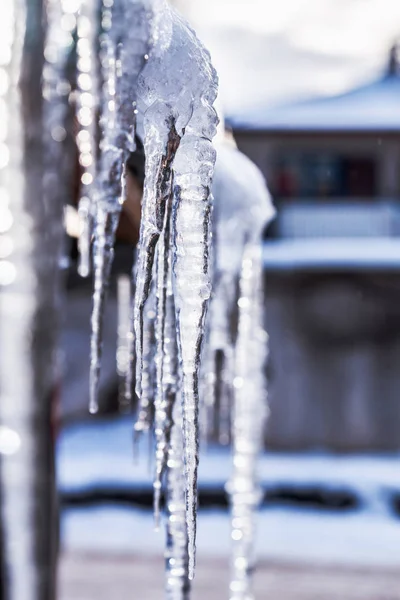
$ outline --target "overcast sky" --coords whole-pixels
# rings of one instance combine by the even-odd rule
[[[211,52],[221,80],[221,95],[227,114],[241,112],[245,108],[316,95],[338,93],[378,75],[386,64],[389,47],[400,34],[400,0],[177,0],[175,2],[191,21],[196,30]]]

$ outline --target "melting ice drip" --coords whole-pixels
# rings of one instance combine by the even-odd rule
[[[231,499],[232,573],[230,588],[230,600],[248,600],[252,599],[251,580],[256,510],[260,499],[256,468],[258,455],[263,445],[264,426],[267,409],[265,381],[265,367],[267,347],[267,338],[263,323],[262,264],[261,244],[263,231],[275,213],[261,173],[243,154],[231,147],[222,144],[218,149],[213,190],[215,198],[213,237],[214,260],[213,289],[208,325],[209,331],[207,340],[202,381],[204,401],[202,421],[207,435],[213,432],[213,423],[219,422],[218,432],[221,443],[232,438],[233,458],[233,473],[227,487]],[[218,379],[223,385],[216,386]]]
[[[96,412],[101,353],[102,325],[105,297],[112,263],[115,234],[124,197],[125,164],[130,153],[134,151],[136,113],[143,113],[143,129],[146,166],[138,258],[135,274],[135,299],[131,324],[129,356],[136,356],[136,391],[140,401],[138,430],[146,428],[150,420],[151,400],[154,392],[156,447],[155,508],[157,518],[162,481],[167,468],[174,398],[182,402],[186,483],[186,517],[189,559],[189,578],[194,576],[196,524],[198,446],[198,380],[205,316],[210,293],[209,259],[211,186],[215,155],[211,142],[218,119],[212,106],[217,92],[217,78],[208,54],[186,23],[162,0],[104,0],[102,18],[100,85],[97,66],[94,60],[96,36],[93,31],[97,2],[88,0],[82,7],[78,23],[79,147],[85,190],[80,210],[83,220],[81,244],[81,273],[89,272],[88,237],[94,220],[94,273],[95,285],[92,321],[90,411]],[[100,109],[102,128],[98,164],[94,166],[96,141],[94,124],[98,105]],[[133,374],[130,366],[127,376],[127,400],[131,395]],[[173,385],[168,381],[171,359],[174,363]]]

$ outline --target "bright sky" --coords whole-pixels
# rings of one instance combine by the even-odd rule
[[[211,51],[214,62],[220,74],[222,99],[228,112],[237,112],[248,106],[264,104],[318,94],[330,94],[340,92],[378,75],[387,61],[389,47],[400,34],[400,0],[175,0],[178,7],[191,21],[201,38]]]

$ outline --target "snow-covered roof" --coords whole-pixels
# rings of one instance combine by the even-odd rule
[[[387,73],[384,77],[340,95],[320,98],[267,108],[257,108],[245,114],[232,116],[229,120],[233,129],[265,131],[321,131],[400,132],[400,75]]]

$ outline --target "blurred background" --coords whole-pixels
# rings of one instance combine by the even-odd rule
[[[260,565],[255,577],[256,598],[278,598],[284,600],[350,599],[400,600],[400,407],[400,45],[400,4],[393,0],[204,0],[175,2],[209,49],[220,76],[220,105],[239,148],[264,172],[278,215],[265,234],[264,248],[266,324],[270,339],[268,378],[270,412],[260,472],[264,496],[259,521],[257,547]],[[75,238],[67,238],[66,250],[67,290],[60,357],[63,373],[57,453],[57,466],[61,503],[61,546],[60,591],[62,600],[116,597],[136,589],[140,598],[162,597],[163,533],[153,533],[151,468],[146,465],[147,441],[139,448],[142,460],[135,465],[132,452],[132,417],[118,414],[119,379],[115,359],[118,320],[124,319],[124,282],[132,267],[132,248],[121,231],[106,318],[100,415],[88,419],[89,336],[92,282],[77,277]],[[230,449],[211,446],[202,455],[200,481],[199,560],[193,598],[222,598],[228,595],[229,518],[224,486],[230,472]]]

